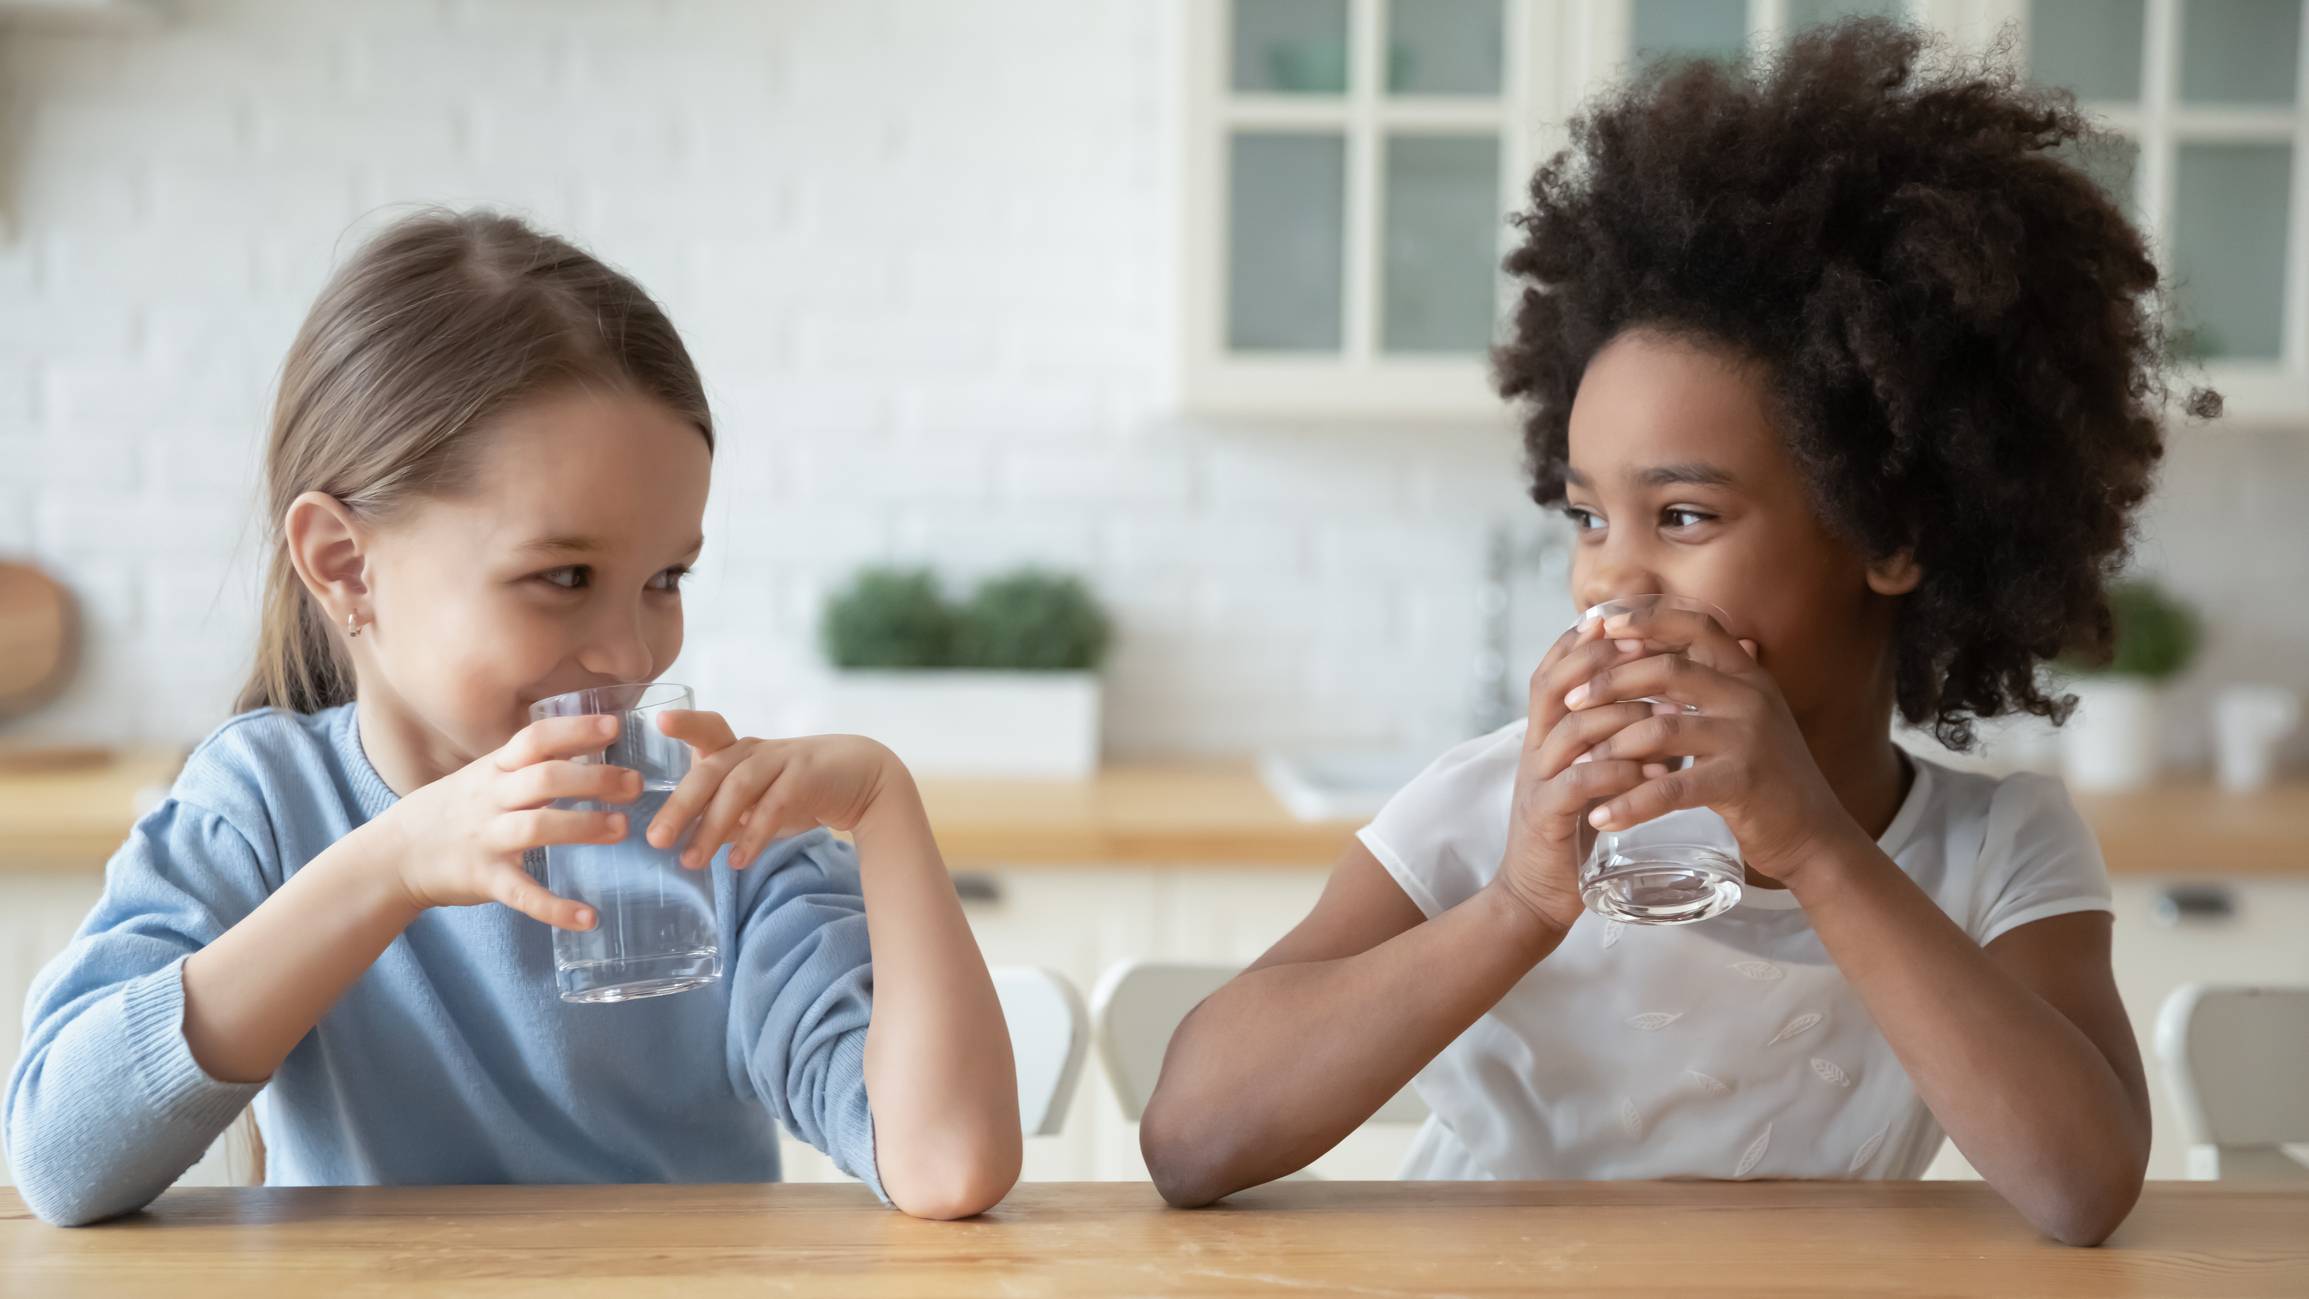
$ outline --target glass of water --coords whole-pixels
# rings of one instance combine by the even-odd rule
[[[710,869],[684,870],[677,860],[689,837],[664,850],[652,847],[644,838],[650,823],[691,767],[690,747],[658,731],[660,714],[693,707],[690,688],[670,683],[636,683],[581,690],[544,699],[531,706],[532,721],[551,717],[607,715],[619,721],[618,735],[603,751],[575,759],[582,763],[605,763],[634,770],[642,777],[642,795],[629,805],[576,799],[558,801],[555,806],[582,811],[625,812],[627,832],[619,843],[553,844],[545,849],[545,884],[552,892],[592,907],[598,919],[590,931],[553,930],[556,982],[562,1000],[579,1003],[611,1003],[679,993],[715,982],[722,972]]]
[[[1678,809],[1637,824],[1599,832],[1582,819],[1580,841],[1588,847],[1579,875],[1582,900],[1588,909],[1611,919],[1644,924],[1684,924],[1717,916],[1737,905],[1743,891],[1744,871],[1738,843],[1721,817],[1707,808]],[[1651,609],[1668,608],[1700,612],[1729,627],[1724,613],[1706,602],[1678,596],[1640,595],[1599,604],[1584,612],[1581,622]],[[1665,760],[1671,770],[1690,765],[1690,757]]]

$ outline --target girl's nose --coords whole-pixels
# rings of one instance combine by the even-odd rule
[[[1659,575],[1645,565],[1605,555],[1575,578],[1573,593],[1583,611],[1602,603],[1638,595],[1668,593]]]
[[[606,618],[578,656],[580,665],[589,672],[622,682],[646,681],[653,677],[656,665],[637,621],[632,618]]]

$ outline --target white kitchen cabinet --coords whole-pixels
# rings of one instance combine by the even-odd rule
[[[1486,380],[1486,356],[1509,298],[1499,264],[1514,235],[1506,221],[1543,150],[1551,146],[1557,112],[1559,6],[1532,0],[1192,0],[1187,7],[1183,212],[1186,289],[1181,308],[1181,382],[1187,407],[1206,414],[1505,417]]]
[[[1857,13],[1912,18],[1971,50],[2011,38],[2011,54],[2034,81],[2072,90],[2114,142],[2073,156],[2132,213],[2165,270],[2175,350],[2225,398],[2229,423],[2300,424],[2309,420],[2309,5],[2302,0],[1582,0],[1195,0],[1189,7],[1184,108],[1182,390],[1189,409],[1217,414],[1504,419],[1485,377],[1483,345],[1504,320],[1514,287],[1497,271],[1533,169],[1568,139],[1564,123],[1588,97],[1655,55],[1733,57],[1778,46],[1790,31]]]
[[[2300,0],[1985,0],[1980,15],[1984,30],[2010,23],[2032,79],[2073,89],[2084,108],[2116,137],[2116,148],[2080,158],[2148,234],[2172,292],[2176,351],[2202,365],[2204,379],[2224,394],[2230,421],[2296,424],[2309,415],[2309,5]]]

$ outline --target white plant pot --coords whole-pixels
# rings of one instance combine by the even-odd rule
[[[2118,791],[2146,787],[2158,774],[2164,739],[2162,720],[2163,691],[2155,684],[2135,678],[2103,677],[2074,680],[2066,688],[2078,698],[2077,709],[2060,731],[2063,767],[2070,786],[2085,791]]]
[[[865,734],[887,745],[918,775],[1079,778],[1093,775],[1099,762],[1101,681],[1095,672],[907,670],[833,672],[826,690],[803,709],[808,730]]]

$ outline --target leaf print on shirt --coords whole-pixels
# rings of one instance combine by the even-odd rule
[[[1644,1032],[1657,1032],[1667,1027],[1683,1017],[1683,1012],[1654,1011],[1641,1013],[1628,1018],[1625,1022],[1628,1026]]]
[[[1866,1140],[1852,1158],[1848,1167],[1848,1174],[1857,1175],[1873,1158],[1887,1137],[1889,1130],[1889,1123]]]
[[[1842,1088],[1851,1088],[1852,1080],[1845,1070],[1831,1061],[1818,1057],[1811,1057],[1810,1064],[1812,1072],[1823,1081]]]
[[[1736,963],[1730,967],[1748,980],[1760,982],[1777,981],[1785,976],[1779,967],[1770,962],[1761,960],[1748,960]]]
[[[1767,1042],[1767,1046],[1776,1045],[1805,1033],[1818,1026],[1825,1017],[1817,1012],[1805,1012],[1790,1020]]]
[[[1614,919],[1606,921],[1601,941],[1602,948],[1608,950],[1617,945],[1626,927],[1625,922]]]
[[[1733,1090],[1731,1085],[1723,1080],[1714,1076],[1697,1070],[1687,1069],[1684,1075],[1696,1083],[1703,1091],[1712,1096],[1721,1096],[1729,1094]]]
[[[1752,1141],[1740,1157],[1732,1174],[1733,1179],[1743,1178],[1750,1174],[1762,1160],[1769,1146],[1772,1133],[1772,1125],[1767,1123],[1756,1139]]]
[[[1640,1139],[1643,1135],[1644,1126],[1642,1117],[1632,1098],[1622,1096],[1619,1106],[1619,1116],[1621,1124],[1629,1136]]]

